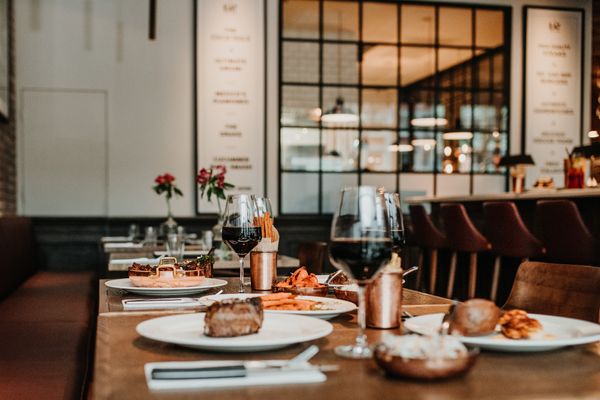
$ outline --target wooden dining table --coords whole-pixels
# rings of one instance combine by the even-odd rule
[[[123,298],[138,297],[108,288],[101,279],[99,290],[99,311],[97,326],[95,361],[91,393],[93,399],[191,399],[204,398],[214,400],[255,399],[268,400],[283,399],[288,400],[375,399],[379,400],[418,399],[430,400],[463,399],[513,399],[524,400],[559,399],[600,399],[600,343],[540,353],[499,353],[483,351],[472,370],[466,375],[445,381],[433,382],[390,378],[371,360],[351,360],[337,357],[333,350],[337,345],[353,343],[357,330],[355,313],[341,315],[331,320],[334,330],[328,337],[278,350],[253,353],[224,353],[200,351],[154,341],[141,337],[135,330],[140,322],[156,317],[198,311],[192,309],[170,310],[124,311],[120,304]],[[166,392],[153,392],[149,390],[144,377],[144,365],[149,362],[172,361],[290,359],[312,343],[318,345],[321,351],[310,361],[315,364],[331,364],[339,366],[339,371],[327,373],[327,380],[321,383],[249,387],[241,388]],[[404,310],[415,316],[446,311],[450,304],[449,300],[404,288],[402,298]],[[369,343],[377,343],[385,333],[402,334],[401,329],[385,330],[367,329]],[[229,284],[223,288],[227,294],[237,290],[237,279],[228,278]]]

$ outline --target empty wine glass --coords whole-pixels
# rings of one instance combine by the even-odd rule
[[[244,257],[262,240],[261,228],[258,222],[258,215],[255,195],[239,194],[237,195],[230,195],[227,197],[222,232],[222,240],[239,256],[240,272],[240,285],[239,292],[244,293]]]
[[[336,354],[349,358],[370,358],[373,354],[368,345],[365,333],[365,287],[373,277],[390,259],[392,245],[386,204],[383,191],[373,187],[361,186],[344,189],[341,194],[340,205],[333,218],[330,239],[330,258],[335,267],[344,271],[347,276],[358,284],[358,322],[359,330],[354,345],[338,346],[335,350]]]
[[[386,204],[388,215],[392,245],[392,264],[395,261],[400,262],[401,250],[405,240],[403,220],[400,195],[397,193],[385,193],[384,196]]]

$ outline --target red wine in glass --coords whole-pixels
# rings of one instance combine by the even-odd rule
[[[365,238],[361,239],[347,238],[336,238],[331,240],[330,245],[330,254],[333,261],[339,265],[348,275],[352,276],[358,281],[365,281],[370,280],[377,271],[379,271],[383,264],[389,260],[391,256],[391,240],[387,238]]]
[[[262,238],[261,233],[261,227],[222,227],[222,240],[227,244],[241,257],[246,256],[252,249],[258,245]]]

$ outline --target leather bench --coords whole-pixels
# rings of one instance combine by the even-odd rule
[[[0,221],[0,372],[0,399],[77,399],[84,398],[91,353],[96,311],[95,278],[92,272],[54,272],[38,270],[39,263],[35,257],[33,232],[30,219],[21,217],[2,217]]]

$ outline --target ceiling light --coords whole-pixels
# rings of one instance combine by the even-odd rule
[[[417,146],[424,147],[425,150],[429,150],[436,145],[436,143],[435,139],[413,139],[411,142],[412,145],[416,147]]]
[[[423,117],[425,118],[415,118],[410,121],[411,125],[417,127],[433,127],[446,126],[448,122],[446,118]]]
[[[472,139],[473,135],[471,132],[463,131],[458,131],[454,132],[448,132],[443,134],[442,136],[444,140],[468,140]]]
[[[390,145],[388,146],[388,150],[391,152],[409,152],[413,151],[413,146],[409,144],[401,144],[397,145],[393,144],[395,145]]]
[[[453,165],[450,163],[449,163],[445,165],[443,169],[444,173],[449,174],[451,174],[453,171]]]
[[[593,131],[589,131],[588,133],[588,137],[591,138],[596,138],[600,137],[600,135],[598,131],[594,130]]]
[[[450,146],[445,146],[443,151],[445,156],[447,157],[451,156],[452,152],[452,150]]]
[[[322,115],[321,122],[329,126],[353,125],[358,123],[358,115],[355,114],[350,110],[344,106],[344,101],[342,97],[338,97],[336,100],[336,104],[329,110]]]

